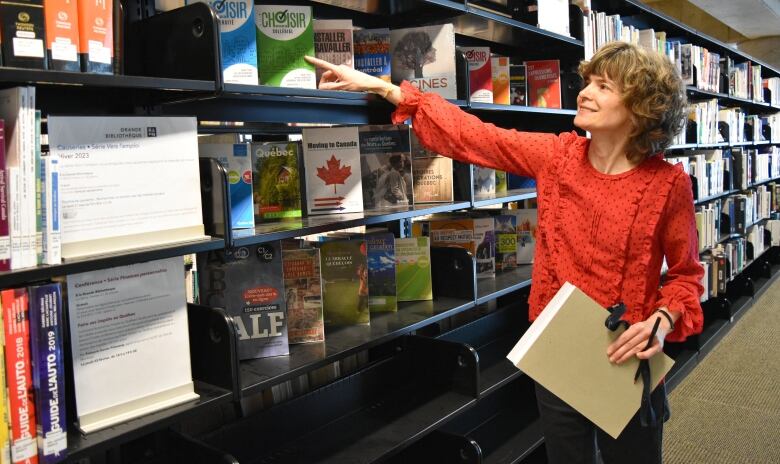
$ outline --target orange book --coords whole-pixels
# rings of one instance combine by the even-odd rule
[[[67,71],[80,71],[79,54],[79,34],[78,11],[76,0],[44,0],[45,27],[49,65],[49,69]]]
[[[78,10],[79,38],[79,53],[81,61],[81,69],[86,72],[107,73],[113,73],[113,58],[114,54],[113,31],[113,2],[109,0],[77,0]]]

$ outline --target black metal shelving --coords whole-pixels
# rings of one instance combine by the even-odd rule
[[[497,272],[494,278],[478,278],[477,283],[477,304],[481,304],[525,287],[530,286],[531,282],[531,265],[521,265],[517,268],[509,271]]]

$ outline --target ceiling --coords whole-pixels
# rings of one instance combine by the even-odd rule
[[[693,4],[700,8],[749,39],[770,36],[780,36],[780,0],[688,0]]]

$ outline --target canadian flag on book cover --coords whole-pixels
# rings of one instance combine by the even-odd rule
[[[549,108],[561,108],[561,91],[560,68],[559,60],[542,60],[538,61],[528,61],[525,63],[526,67],[526,73],[527,95],[530,106]]]
[[[303,133],[304,159],[306,175],[307,208],[308,214],[325,214],[359,212],[363,212],[363,199],[361,183],[360,157],[358,127],[319,128],[304,128]]]

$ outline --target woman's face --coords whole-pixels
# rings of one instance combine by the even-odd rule
[[[630,130],[631,124],[630,113],[622,101],[620,95],[620,89],[617,83],[606,76],[591,75],[586,79],[584,89],[578,94],[577,103],[578,109],[574,121],[575,126],[592,133]]]

